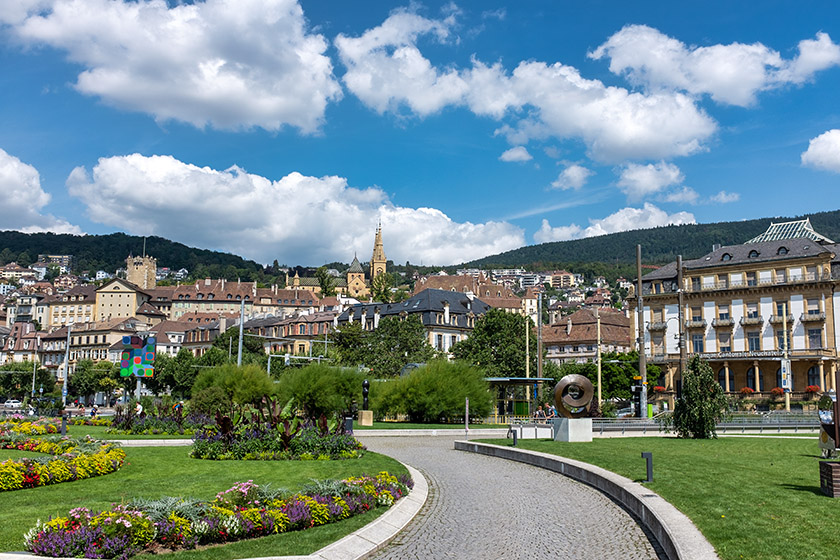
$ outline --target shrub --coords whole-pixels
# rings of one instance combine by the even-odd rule
[[[450,362],[442,360],[436,360],[423,367],[415,369],[407,376],[388,382],[375,391],[372,409],[380,416],[387,415],[406,414],[411,422],[428,423],[441,422],[463,417],[465,410],[465,399],[469,398],[471,415],[486,416],[490,411],[492,404],[492,395],[481,371],[463,362]]]
[[[258,404],[266,396],[273,394],[274,390],[273,383],[266,373],[259,366],[253,365],[238,366],[231,364],[226,364],[218,367],[204,369],[197,377],[192,389],[192,395],[197,395],[203,390],[214,386],[220,388],[229,400],[238,404]]]
[[[190,402],[190,409],[210,415],[215,415],[215,413],[225,411],[230,409],[232,403],[230,399],[220,387],[216,386],[211,386],[204,389],[197,391]]]
[[[330,419],[352,409],[354,400],[361,401],[363,374],[353,369],[333,367],[321,364],[312,364],[304,368],[288,371],[279,378],[278,391],[280,399],[285,401],[292,400],[295,407],[301,410],[305,417],[313,421],[323,415]]]

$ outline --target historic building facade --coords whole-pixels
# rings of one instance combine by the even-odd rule
[[[765,233],[740,245],[719,247],[700,258],[683,262],[682,285],[678,283],[677,264],[673,262],[644,276],[642,280],[644,339],[647,360],[664,367],[666,389],[673,391],[679,379],[680,339],[684,343],[687,356],[698,354],[711,365],[726,393],[752,392],[769,394],[771,389],[782,385],[781,366],[786,344],[792,370],[792,392],[801,393],[809,386],[818,386],[823,392],[834,387],[834,374],[838,366],[840,338],[840,258],[837,244],[814,231],[809,220],[772,224]],[[632,327],[634,339],[639,340],[635,293],[628,300],[633,313]],[[679,305],[680,290],[683,301],[682,312]]]

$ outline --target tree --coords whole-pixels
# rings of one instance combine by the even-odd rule
[[[387,303],[391,303],[392,294],[391,289],[394,283],[393,276],[389,273],[385,272],[376,276],[371,283],[371,297],[373,301]]]
[[[424,327],[417,316],[410,316],[405,318],[395,317],[383,317],[374,331],[364,331],[359,323],[351,323],[344,325],[335,337],[335,349],[341,364],[356,366],[363,365],[370,368],[376,377],[396,376],[407,363],[424,363],[434,356],[434,350],[428,343]]]
[[[214,340],[213,347],[217,348],[223,352],[226,358],[230,354],[232,361],[236,361],[238,355],[239,333],[239,326],[236,325],[229,328]],[[265,352],[262,339],[253,336],[249,336],[245,331],[243,334],[243,363],[251,363],[253,356],[265,356]]]
[[[219,387],[230,400],[238,404],[259,404],[264,396],[271,395],[274,391],[273,383],[265,372],[255,365],[237,366],[233,364],[226,364],[220,367],[203,369],[192,385],[191,394],[195,396],[212,387]]]
[[[17,263],[22,267],[29,267],[32,263],[32,259],[27,251],[23,251],[18,255],[17,259]]]
[[[33,369],[33,363],[29,361],[22,362],[9,362],[0,367],[0,393],[7,396],[22,397],[30,393],[32,387]],[[35,367],[35,384],[36,392],[43,385],[45,392],[52,392],[55,385],[55,380],[48,370],[42,367]]]
[[[312,364],[302,368],[288,371],[279,378],[278,393],[282,401],[293,400],[295,406],[303,411],[307,418],[316,419],[323,415],[327,417],[333,417],[351,409],[354,401],[361,401],[363,374],[353,369],[332,367],[321,364]]]
[[[451,352],[456,359],[465,361],[484,370],[487,376],[514,377],[525,377],[526,339],[526,328],[530,330],[529,337],[530,365],[531,371],[536,376],[537,368],[537,341],[532,322],[526,317],[496,309],[491,309],[476,321],[473,333],[465,340],[460,341],[452,347]]]
[[[413,422],[431,423],[463,418],[465,410],[465,400],[469,397],[470,413],[477,417],[489,415],[492,404],[492,396],[482,371],[463,362],[451,363],[445,360],[434,360],[425,366],[413,370],[409,375],[387,382],[381,387],[377,386],[374,392],[373,407],[378,416],[404,414]]]
[[[335,295],[335,278],[329,274],[326,266],[321,266],[316,270],[315,274],[321,290],[322,297],[329,297]]]
[[[728,404],[722,388],[715,378],[715,374],[708,364],[695,355],[690,360],[687,368],[683,375],[682,398],[676,402],[674,411],[670,422],[679,437],[684,438],[703,439],[716,438],[716,423],[724,418]]]

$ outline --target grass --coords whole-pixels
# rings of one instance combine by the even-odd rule
[[[126,463],[119,472],[99,477],[49,486],[0,493],[4,506],[0,511],[0,551],[23,550],[22,536],[39,518],[45,520],[51,516],[64,515],[72,508],[83,506],[93,509],[107,509],[112,504],[138,497],[157,498],[167,495],[211,499],[220,491],[228,489],[236,482],[251,480],[258,484],[270,483],[274,486],[295,490],[312,479],[342,478],[362,474],[374,474],[384,470],[399,475],[407,472],[404,466],[389,457],[369,452],[360,459],[341,461],[207,461],[187,458],[188,449],[183,447],[155,447],[151,448],[126,448]],[[307,553],[314,551],[355,530],[345,521],[317,534],[276,540],[272,537],[257,540],[266,542],[247,545],[257,548],[245,555],[260,556],[293,554],[282,547],[313,547]],[[213,554],[228,554],[214,550]]]
[[[645,484],[686,514],[714,546],[722,560],[749,559],[759,560],[806,559],[823,559],[836,557],[840,524],[837,515],[837,501],[822,495],[819,482],[819,450],[814,440],[727,437],[714,440],[689,440],[656,437],[596,439],[589,443],[566,443],[547,440],[519,440],[519,447],[576,459],[600,466],[638,482],[646,479],[645,462],[640,452],[653,452],[654,483]],[[501,445],[511,445],[510,440],[484,440]]]
[[[25,451],[4,449],[0,449],[0,463],[9,459],[17,460],[24,458],[33,458],[44,457],[44,454],[40,453],[31,452]]]
[[[360,426],[355,420],[353,426],[354,431],[375,430],[400,429],[408,429],[427,430],[434,429],[439,430],[443,429],[460,430],[464,431],[464,424],[427,424],[406,422],[390,421],[375,421],[372,426]],[[503,428],[507,428],[509,424],[470,424],[470,429]]]
[[[87,434],[97,439],[118,440],[167,439],[191,439],[192,435],[183,435],[149,434],[151,435],[140,434],[136,435],[132,434],[107,433],[108,426],[96,426],[72,425],[67,427],[67,434],[76,437],[82,437]]]

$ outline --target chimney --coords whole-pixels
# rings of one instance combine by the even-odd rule
[[[226,281],[223,277],[223,279],[221,279],[221,290],[224,290],[225,282]]]
[[[713,244],[712,246],[712,250],[713,252],[718,250],[721,248],[721,244]]]
[[[572,328],[572,320],[570,317],[567,322],[567,327],[566,329],[567,335],[570,335]]]

